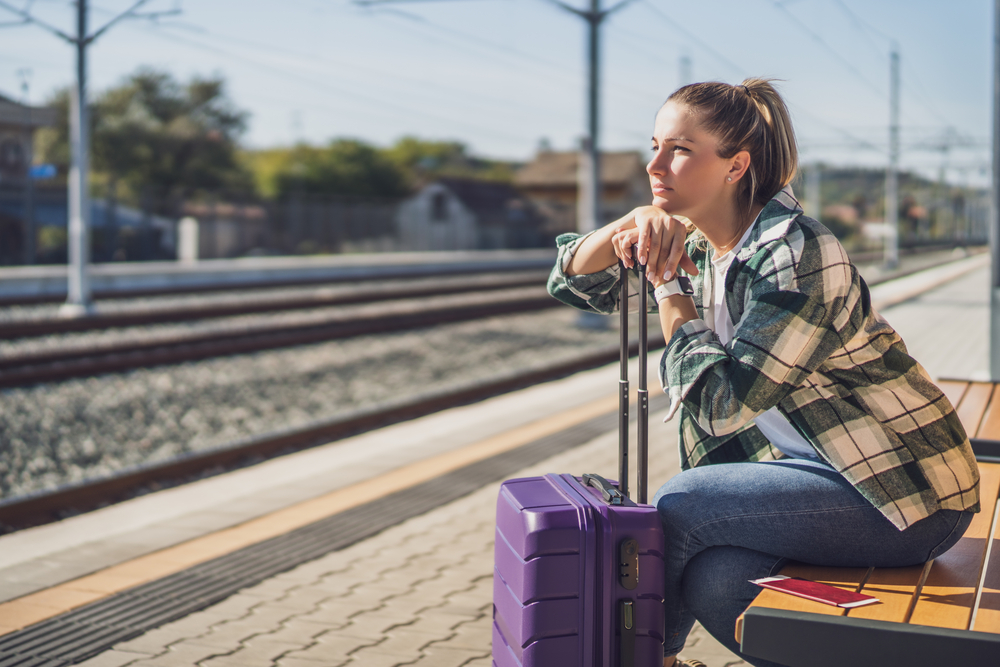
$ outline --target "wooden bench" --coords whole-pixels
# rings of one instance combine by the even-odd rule
[[[943,556],[922,566],[899,568],[828,568],[791,564],[782,570],[783,575],[801,577],[876,596],[882,603],[846,610],[765,589],[737,622],[736,637],[744,653],[793,667],[882,667],[892,665],[924,667],[1000,666],[1000,527],[997,520],[1000,491],[1000,386],[994,383],[947,380],[938,383],[953,404],[972,441],[980,467],[982,512],[978,513],[963,538]]]

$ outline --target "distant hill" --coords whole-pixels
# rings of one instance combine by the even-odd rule
[[[983,224],[984,202],[988,194],[981,190],[942,184],[910,172],[899,172],[899,200],[900,242],[913,244],[938,240],[947,241],[953,238],[976,236],[977,226]],[[820,220],[849,247],[860,247],[866,244],[860,231],[864,223],[885,221],[885,169],[879,169],[821,166],[820,187],[821,212]],[[808,166],[797,177],[793,187],[798,198],[809,209],[806,173]]]

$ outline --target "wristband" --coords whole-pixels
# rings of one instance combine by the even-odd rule
[[[657,287],[654,292],[654,298],[658,304],[665,299],[671,296],[681,294],[691,296],[695,293],[690,279],[684,276],[677,276],[677,277]]]

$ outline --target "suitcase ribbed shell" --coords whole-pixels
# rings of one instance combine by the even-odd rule
[[[551,475],[509,480],[502,484],[497,505],[494,584],[493,664],[497,667],[603,667],[620,665],[620,600],[633,601],[635,635],[635,667],[652,667],[662,665],[663,621],[663,532],[655,508],[629,503],[613,507],[603,500],[598,490],[584,486],[572,475]],[[620,582],[620,546],[626,539],[637,539],[639,550],[639,571],[637,588],[628,591]]]

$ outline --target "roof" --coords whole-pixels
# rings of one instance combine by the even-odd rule
[[[560,152],[550,151],[542,151],[536,155],[535,159],[517,172],[514,179],[514,184],[521,187],[542,186],[553,187],[558,186],[575,187],[579,180],[578,168],[579,160],[579,152],[575,151]],[[636,151],[602,152],[600,162],[601,181],[603,185],[613,185],[629,183],[638,174],[645,178],[645,163],[640,153]]]
[[[451,192],[469,209],[479,215],[486,214],[491,214],[504,211],[511,201],[523,199],[523,195],[511,185],[507,183],[469,178],[449,177],[442,177],[435,180],[435,183],[441,184]]]
[[[34,127],[52,126],[56,124],[56,109],[48,107],[36,107],[22,104],[0,93],[0,123],[22,126],[29,124]]]

